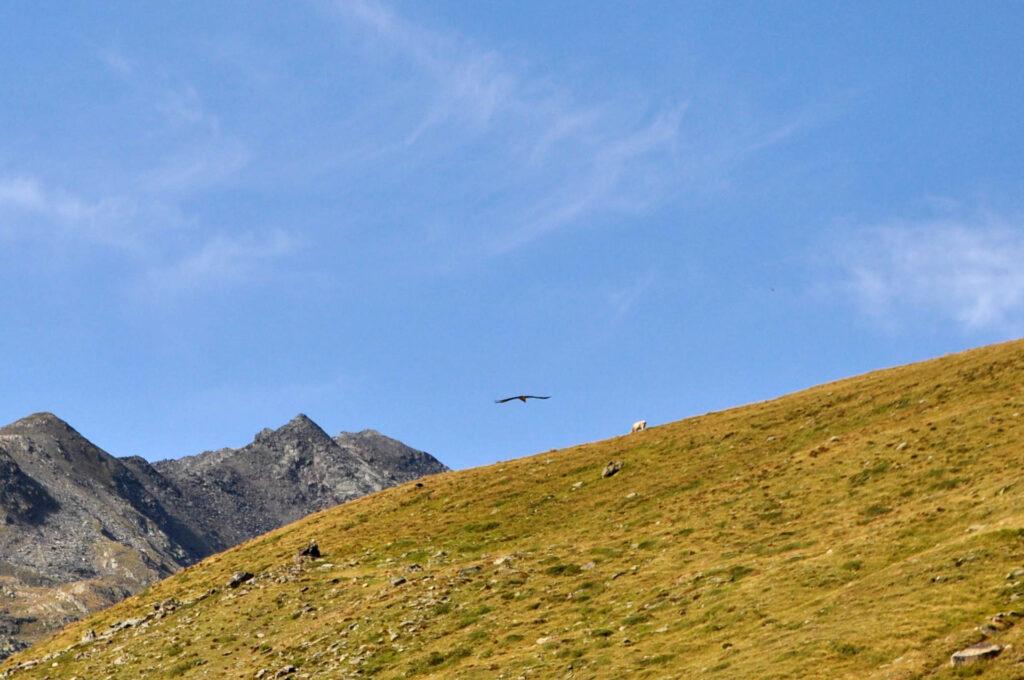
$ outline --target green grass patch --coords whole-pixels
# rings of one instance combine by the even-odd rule
[[[572,576],[581,574],[583,570],[579,565],[573,564],[555,564],[545,569],[544,573],[550,576]]]

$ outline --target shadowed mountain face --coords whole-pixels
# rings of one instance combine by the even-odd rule
[[[433,457],[378,434],[357,444],[338,444],[303,414],[276,430],[264,429],[246,448],[228,449],[152,464],[139,457],[118,459],[98,448],[56,416],[41,412],[0,428],[0,659],[43,633],[118,600],[140,588],[206,556],[314,512],[422,474],[447,469]]]

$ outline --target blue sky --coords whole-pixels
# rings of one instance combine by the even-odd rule
[[[1024,4],[1011,2],[970,3],[468,2],[359,2],[294,3],[52,3],[19,1],[0,4],[0,421],[52,410],[112,453],[157,459],[247,443],[255,432],[305,411],[331,433],[373,427],[462,468],[615,435],[641,417],[654,424],[770,397],[821,382],[1022,335],[1024,324],[1024,50]],[[493,399],[523,392],[553,395],[548,402],[495,406]]]

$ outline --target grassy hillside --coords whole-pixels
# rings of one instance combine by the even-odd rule
[[[655,427],[646,432],[477,469],[430,477],[319,513],[202,562],[8,660],[0,670],[46,658],[13,678],[264,677],[637,678],[879,678],[1024,677],[1024,620],[990,638],[1009,647],[995,660],[953,670],[949,654],[983,638],[978,628],[998,613],[1024,606],[1024,555],[1024,343],[1015,342],[829,384],[772,401]],[[295,554],[313,538],[320,543],[321,559],[297,559]],[[226,586],[233,573],[246,570],[256,577],[235,589]],[[602,470],[612,459],[624,463],[618,475],[603,479]],[[110,633],[111,625],[131,619],[136,623]],[[99,638],[80,643],[91,628]]]

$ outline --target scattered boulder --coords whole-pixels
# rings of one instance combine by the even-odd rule
[[[302,549],[299,553],[299,557],[319,558],[321,555],[317,542],[313,539],[306,548]]]
[[[172,597],[160,602],[156,602],[152,605],[155,611],[174,611],[177,607],[179,603],[178,603],[177,599]]]
[[[615,475],[622,469],[623,465],[622,461],[610,461],[606,466],[602,472],[602,478],[609,478]]]
[[[145,620],[141,618],[131,618],[118,622],[112,623],[110,627],[112,630],[117,631],[137,626]]]
[[[988,622],[978,627],[978,629],[984,636],[988,637],[1000,632],[1007,630],[1015,625],[1017,619],[1022,617],[1022,612],[1010,611],[1008,612],[1000,612],[991,617]]]
[[[987,623],[978,627],[978,630],[983,636],[988,637],[993,635],[1003,630],[989,623]]]
[[[1024,578],[1024,568],[1015,568],[1007,574],[1007,580],[1016,580]]]
[[[254,578],[254,574],[247,571],[240,571],[233,574],[227,585],[230,588],[237,588],[242,584]]]
[[[294,673],[297,671],[297,667],[289,664],[283,667],[275,673],[275,678],[282,678],[289,675]]]
[[[391,581],[391,585],[396,587],[405,584],[408,580],[404,577],[397,577]]]
[[[984,660],[992,659],[996,657],[1003,651],[1003,647],[999,645],[986,642],[982,642],[968,647],[951,655],[951,666],[962,666]]]

